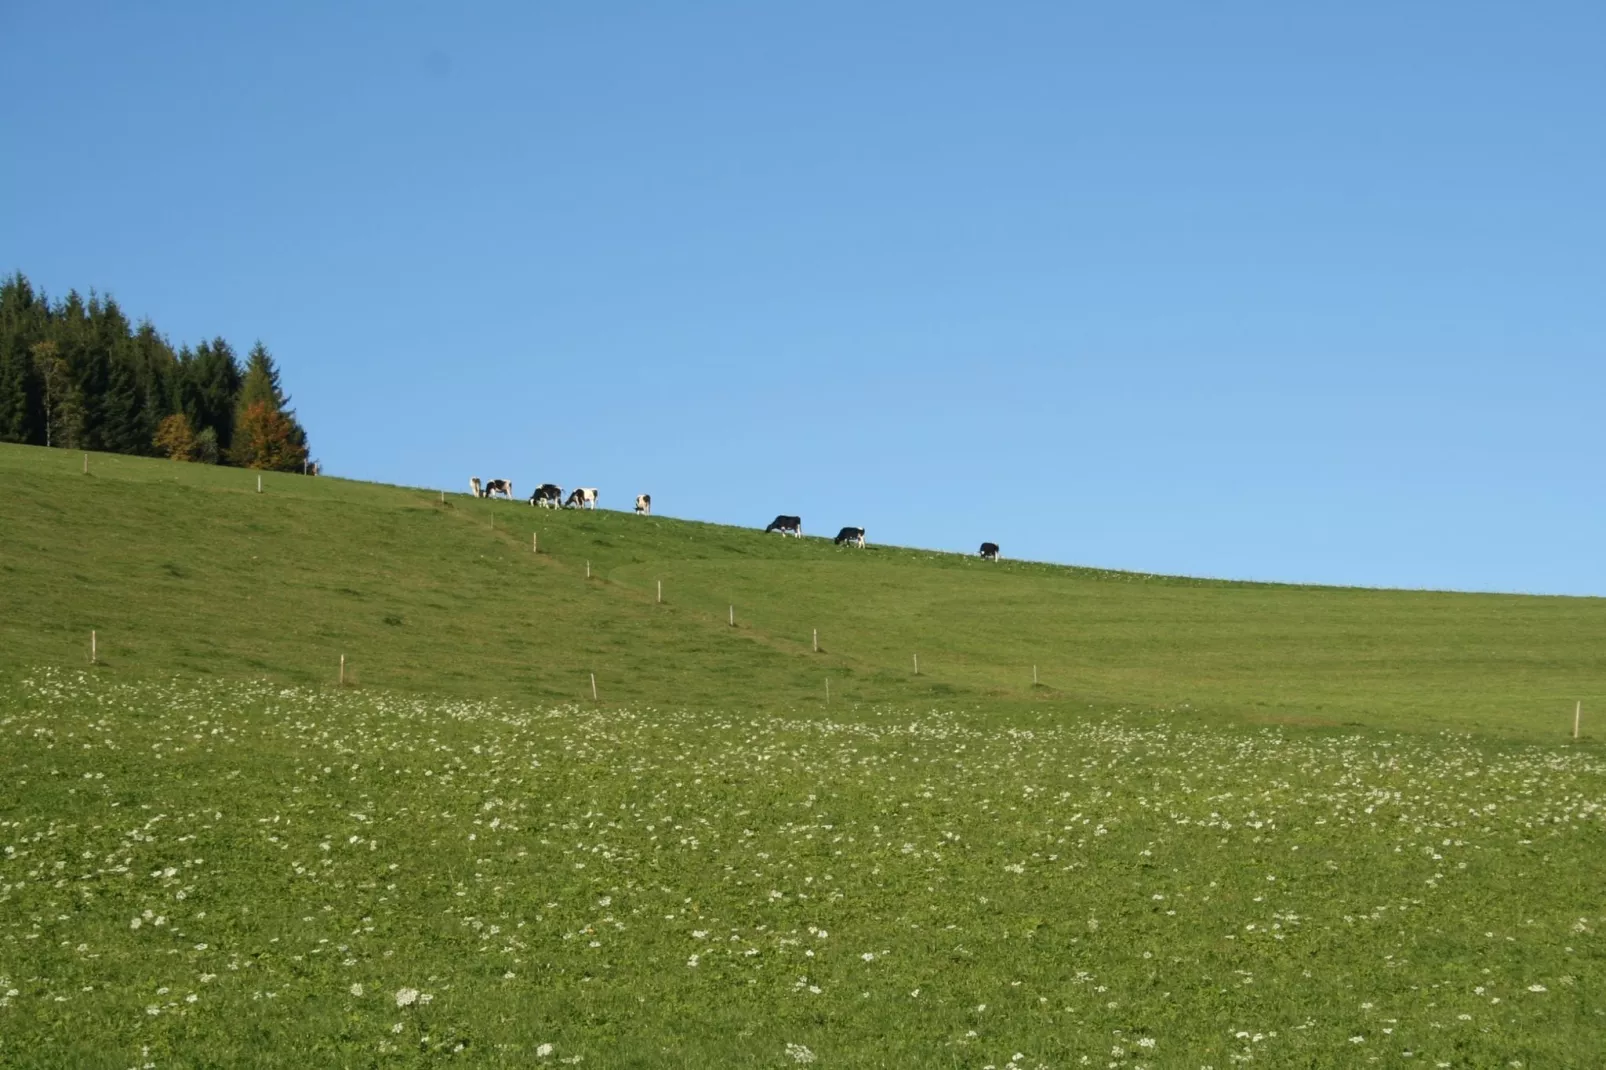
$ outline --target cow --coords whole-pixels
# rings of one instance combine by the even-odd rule
[[[980,547],[979,554],[982,559],[995,561],[999,559],[1000,552],[999,547],[996,543],[990,542],[983,542]]]
[[[599,493],[596,488],[581,488],[574,489],[565,503],[565,508],[582,508],[595,509]]]
[[[529,501],[532,506],[555,509],[560,507],[562,500],[562,488],[556,484],[544,483],[539,485]]]
[[[791,535],[801,537],[803,533],[801,518],[797,516],[778,515],[765,529],[765,533],[774,532],[779,532],[783,535]]]
[[[651,511],[651,498],[650,494],[638,494],[635,500],[635,512],[639,515],[650,515]]]
[[[475,498],[479,498],[484,497],[481,481],[478,477],[471,477],[470,481],[471,492]]]
[[[507,498],[511,499],[513,495],[513,488],[510,480],[502,479],[491,479],[484,483],[483,497],[490,498],[499,494]]]
[[[836,545],[850,544],[861,548],[865,547],[865,529],[858,527],[843,527],[839,532],[834,541]]]

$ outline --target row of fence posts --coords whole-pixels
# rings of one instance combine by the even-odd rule
[[[1575,713],[1573,723],[1572,737],[1575,741],[1581,738],[1582,701],[1575,702]],[[90,659],[91,664],[98,664],[98,630],[91,630]],[[340,654],[339,659],[338,682],[340,686],[344,686],[346,681],[346,655]],[[599,698],[595,672],[589,674],[593,701]],[[1039,685],[1038,665],[1033,664],[1032,669],[1032,683],[1034,687]],[[818,629],[812,629],[812,641],[814,653],[819,651],[818,638]],[[730,604],[728,618],[731,627],[735,626],[734,604]],[[830,703],[830,678],[826,677],[825,682],[826,703]],[[913,655],[914,675],[920,675],[918,654]],[[658,601],[662,603],[662,584],[661,579],[658,583]]]
[[[1575,741],[1581,738],[1581,724],[1582,704],[1580,700],[1575,703],[1572,737]],[[91,664],[98,664],[98,634],[96,630],[91,630]],[[346,679],[346,655],[340,654],[338,684],[344,687]],[[599,699],[595,672],[589,674],[593,701]],[[662,579],[656,581],[656,603],[663,604],[663,588]],[[814,628],[811,638],[813,653],[819,653],[818,629]],[[734,604],[730,604],[728,610],[729,627],[736,627]],[[1032,667],[1032,687],[1039,686],[1038,667],[1035,663]],[[831,698],[830,678],[825,677],[825,699],[828,706]],[[532,552],[539,553],[538,532],[532,532]],[[913,656],[913,675],[920,675],[919,658],[917,652]],[[88,474],[89,453],[83,453],[83,473]],[[262,477],[260,472],[257,476],[257,493],[263,493]],[[591,563],[588,559],[585,563],[587,580],[592,578]],[[445,504],[445,490],[440,490],[440,503]]]

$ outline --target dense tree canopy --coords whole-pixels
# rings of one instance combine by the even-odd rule
[[[87,301],[75,291],[53,304],[20,273],[0,282],[0,441],[154,456],[284,470],[302,471],[308,457],[307,437],[291,408],[272,357],[259,341],[251,350],[243,368],[228,342],[220,337],[175,350],[149,321],[132,324],[113,299],[92,293]]]

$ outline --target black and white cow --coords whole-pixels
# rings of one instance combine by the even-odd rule
[[[484,486],[483,497],[490,498],[499,495],[511,499],[513,495],[512,481],[504,479],[492,479],[485,482]]]
[[[635,512],[639,515],[650,515],[651,511],[651,498],[650,494],[638,494],[635,500]]]
[[[597,488],[587,488],[581,487],[574,490],[565,503],[565,508],[582,508],[595,509],[599,494]]]
[[[539,485],[529,501],[532,506],[555,509],[561,507],[562,497],[562,488],[556,484],[544,483]]]
[[[996,543],[990,542],[985,542],[981,544],[979,553],[981,558],[985,560],[998,560],[1000,553],[999,547]]]
[[[484,496],[484,492],[481,484],[481,480],[477,477],[471,477],[470,481],[471,492],[475,498],[480,498]]]
[[[764,532],[779,532],[784,535],[802,536],[802,525],[801,518],[797,516],[778,515],[766,528]]]
[[[843,527],[834,540],[836,545],[850,544],[861,548],[865,547],[865,529],[861,527]]]

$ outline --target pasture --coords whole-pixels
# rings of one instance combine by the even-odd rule
[[[0,740],[10,775],[0,842],[0,1062],[13,1066],[466,1065],[1116,1067],[1593,1066],[1606,1028],[1602,836],[1606,765],[1595,752],[1381,732],[1191,726],[1183,715],[992,718],[942,710],[862,709],[842,719],[520,704],[234,683],[121,684],[77,670],[34,673],[8,693]]]
[[[408,692],[555,702],[589,699],[592,672],[603,700],[740,711],[820,709],[827,677],[841,703],[960,704],[998,710],[1187,708],[1198,719],[1473,732],[1515,740],[1561,741],[1570,734],[1574,703],[1606,713],[1606,599],[1296,587],[1120,573],[887,547],[837,548],[826,538],[790,539],[753,530],[613,511],[556,512],[451,493],[268,473],[260,495],[251,471],[96,454],[85,477],[79,453],[0,445],[0,586],[0,672],[88,663],[90,631],[98,632],[102,671],[117,676],[264,678],[305,685],[335,683],[342,653],[361,686]],[[605,500],[627,508],[633,489],[603,490]]]
[[[1606,766],[1589,711],[1606,706],[1603,600],[1284,587],[1146,576],[803,539],[624,512],[558,513],[427,490],[270,475],[257,495],[254,472],[110,457],[0,446],[0,763],[0,1065],[97,1067],[484,1065],[870,1067],[1594,1066],[1605,1034]],[[1569,739],[1575,700],[1585,701],[1585,739]]]

